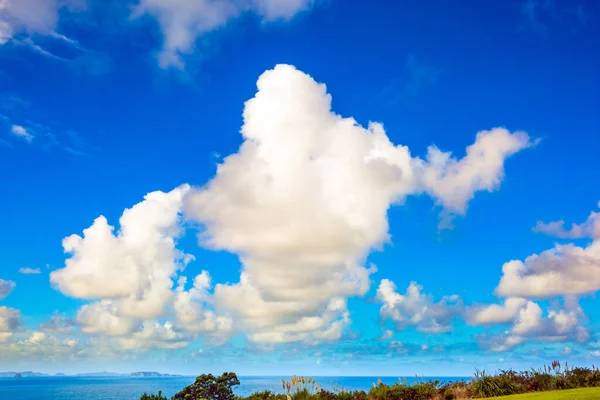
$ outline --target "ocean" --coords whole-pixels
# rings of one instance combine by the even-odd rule
[[[0,378],[0,399],[7,400],[138,400],[143,393],[156,393],[160,390],[169,398],[181,389],[194,381],[195,377],[73,377],[66,376],[62,377],[30,377],[17,379],[13,378]],[[240,384],[234,392],[239,395],[247,395],[257,391],[270,390],[277,393],[284,393],[281,384],[281,378],[289,380],[290,376],[282,377],[248,377],[240,376]],[[377,381],[378,377],[316,377],[317,383],[327,389],[331,389],[335,386],[349,390],[368,390]],[[452,381],[466,379],[461,377],[453,378],[425,377],[426,380],[438,379],[442,381]],[[381,380],[388,385],[397,382],[398,378],[387,377]],[[407,378],[409,382],[414,382],[416,377]]]

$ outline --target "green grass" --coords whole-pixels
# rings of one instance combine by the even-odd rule
[[[564,400],[596,400],[600,399],[600,388],[580,388],[582,389],[561,390],[557,391],[541,392],[529,393],[518,395],[488,398],[485,400]]]

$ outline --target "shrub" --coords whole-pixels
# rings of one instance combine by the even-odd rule
[[[141,396],[140,400],[168,400],[168,398],[166,396],[162,395],[162,391],[159,391],[158,394],[147,394],[145,393]]]
[[[236,397],[236,400],[287,400],[287,396],[282,394],[276,394],[270,391],[270,390],[266,390],[261,392],[256,392],[246,397]]]
[[[518,382],[513,378],[517,375],[510,371],[506,372],[504,371],[497,375],[489,375],[482,371],[476,370],[475,376],[471,384],[473,392],[480,397],[491,397],[502,396],[521,393],[524,392],[524,388],[522,384]]]
[[[235,396],[232,388],[240,384],[240,383],[235,373],[226,372],[217,378],[211,374],[204,374],[197,377],[194,383],[186,387],[173,396],[172,400],[198,400],[202,399],[211,400],[235,400]]]

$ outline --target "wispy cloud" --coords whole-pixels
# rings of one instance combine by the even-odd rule
[[[80,0],[9,0],[0,2],[0,45],[11,41],[19,37],[29,37],[32,35],[53,36],[59,38],[64,37],[56,32],[61,15],[61,12],[71,12],[84,9]]]
[[[0,97],[0,109],[8,111],[16,111],[25,109],[29,108],[32,104],[28,101],[14,95],[8,95]],[[0,115],[0,119],[8,120],[8,117]]]
[[[86,11],[85,0],[34,0],[0,1],[0,46],[10,46],[27,50],[54,61],[62,63],[77,72],[82,72],[97,75],[107,73],[111,68],[112,62],[108,55],[87,48],[78,41],[59,31],[69,24],[64,22],[72,22],[75,15],[83,15],[82,11]]]
[[[556,25],[561,23],[567,25],[573,34],[583,28],[592,18],[592,13],[582,5],[574,5],[573,2],[550,0],[526,0],[519,4],[519,11],[525,22],[525,28],[539,35],[546,35],[551,28]]]
[[[310,9],[320,2],[313,0],[267,0],[243,2],[229,0],[213,1],[204,1],[184,0],[180,1],[164,0],[140,0],[130,18],[135,19],[147,15],[153,17],[157,22],[164,38],[164,43],[158,57],[159,65],[164,68],[173,67],[183,69],[185,63],[183,57],[194,50],[196,40],[202,36],[218,30],[245,13],[251,12],[259,16],[266,23],[277,21],[289,21],[296,15]]]
[[[541,18],[540,14],[544,11],[548,11],[551,7],[553,3],[549,1],[542,2],[533,0],[528,0],[520,5],[520,10],[521,14],[525,17],[531,30],[532,30],[538,33],[545,33],[547,28],[545,23],[541,22]]]
[[[38,121],[45,119],[44,115],[36,110],[32,103],[13,94],[0,95],[0,110],[6,114],[0,113],[0,126],[4,125],[9,132],[15,137],[25,141],[30,144],[33,144],[35,138],[35,146],[47,151],[55,148],[59,148],[70,154],[78,156],[87,154],[90,150],[98,150],[98,148],[91,145],[82,134],[72,129],[65,129],[55,125],[49,126]],[[13,147],[11,143],[0,138],[0,146]]]
[[[35,136],[30,133],[29,133],[27,129],[20,125],[12,125],[11,129],[11,133],[15,136],[16,136],[28,142],[29,143],[31,143],[35,137]]]
[[[39,268],[35,268],[25,267],[19,269],[19,273],[27,275],[39,274],[41,273],[41,269]]]
[[[416,96],[424,89],[437,83],[441,74],[441,69],[429,63],[413,54],[407,56],[402,76],[395,79],[382,91],[391,98],[390,103],[395,104],[400,101],[407,100]]]

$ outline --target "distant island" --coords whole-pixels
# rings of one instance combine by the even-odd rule
[[[19,376],[17,377],[33,377],[44,376],[48,376],[47,374],[39,373],[40,372],[26,371],[20,371],[22,372],[16,371],[12,371],[10,372],[0,372],[0,377],[5,377],[16,378],[18,374]]]
[[[171,374],[164,374],[156,372],[135,372],[131,373],[131,376],[136,377],[179,377],[183,375]]]
[[[177,377],[182,375],[166,374],[155,372],[151,372],[137,371],[139,372],[125,373],[99,372],[93,373],[85,373],[75,374],[75,376],[88,377],[128,377],[126,376],[135,377]]]
[[[70,375],[62,373],[51,374],[29,371],[23,371],[19,372],[15,371],[10,371],[8,372],[0,372],[0,378],[17,378],[40,377],[48,377],[52,376],[59,377],[65,377],[69,376],[80,377],[180,377],[183,375],[171,374],[167,374],[151,371],[140,371],[128,373],[118,373],[102,371],[103,372],[79,373]]]
[[[126,376],[130,374],[117,373],[102,371],[102,372],[82,373],[78,373],[73,375],[73,376],[82,377],[109,377]]]

